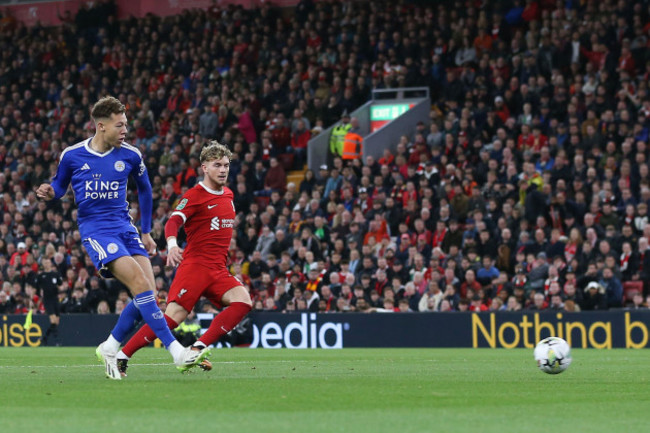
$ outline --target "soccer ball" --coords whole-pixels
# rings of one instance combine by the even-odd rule
[[[549,337],[540,341],[535,348],[534,353],[534,357],[537,362],[538,368],[542,371],[549,374],[558,374],[566,370],[572,361],[570,347],[566,341],[557,337]]]

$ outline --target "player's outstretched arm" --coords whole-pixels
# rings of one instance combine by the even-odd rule
[[[55,197],[55,193],[54,189],[51,184],[44,183],[40,185],[36,191],[36,194],[39,199],[46,200],[51,200]]]

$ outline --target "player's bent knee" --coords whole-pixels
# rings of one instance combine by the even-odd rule
[[[237,302],[244,303],[248,305],[248,306],[252,308],[252,300],[249,295],[248,298],[246,300],[236,301]]]
[[[175,302],[170,302],[165,310],[165,314],[172,319],[177,323],[183,322],[187,317],[189,313],[180,305]]]
[[[147,291],[152,291],[156,288],[154,282],[150,280],[137,260],[129,256],[124,256],[115,260],[109,264],[109,269],[113,275],[129,289],[134,296]]]
[[[124,282],[131,291],[133,295],[137,295],[146,291],[153,291],[155,287],[152,287],[148,279],[143,276],[134,276],[130,281]]]
[[[242,286],[238,286],[231,289],[223,295],[222,299],[222,303],[228,305],[234,302],[238,302],[248,304],[246,305],[252,306],[252,301],[249,292]]]

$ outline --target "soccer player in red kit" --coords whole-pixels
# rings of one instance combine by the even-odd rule
[[[165,316],[170,329],[176,328],[188,315],[200,298],[204,296],[213,303],[225,307],[213,320],[205,334],[191,348],[199,351],[216,342],[236,326],[252,308],[252,302],[248,291],[237,278],[231,275],[227,267],[227,256],[233,232],[236,212],[233,201],[233,192],[226,187],[232,153],[226,146],[213,141],[201,151],[200,160],[205,179],[185,193],[165,226],[165,236],[167,240],[167,266],[179,266],[169,291]],[[155,339],[155,334],[146,324],[135,334],[117,355],[119,371],[126,377],[127,361],[135,352]],[[187,236],[187,247],[183,251],[177,244],[176,238],[179,228],[184,225]],[[200,366],[206,370],[212,367],[206,359]]]

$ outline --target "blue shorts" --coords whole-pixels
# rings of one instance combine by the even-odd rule
[[[108,269],[107,265],[118,258],[124,256],[141,255],[145,257],[150,257],[137,231],[132,227],[120,232],[110,233],[96,233],[83,239],[82,242],[94,265],[98,270],[100,275],[105,278],[110,278],[114,276]]]

